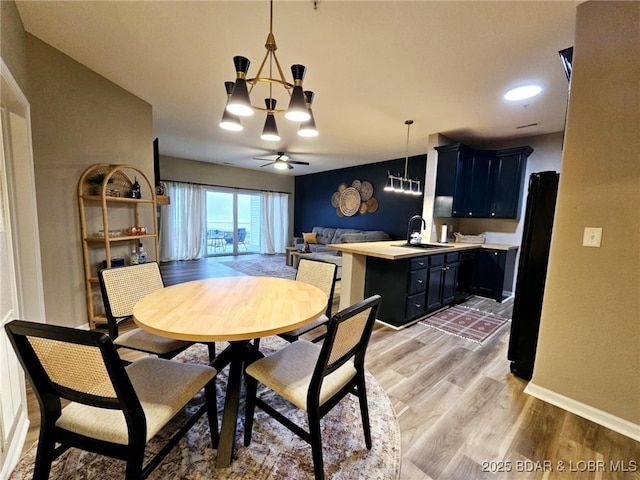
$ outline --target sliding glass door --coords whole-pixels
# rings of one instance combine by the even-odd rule
[[[205,256],[224,255],[235,255],[249,253],[259,253],[260,249],[261,220],[261,195],[257,193],[208,188],[205,191],[205,203],[206,247]]]

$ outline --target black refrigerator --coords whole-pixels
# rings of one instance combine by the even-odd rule
[[[529,381],[532,376],[537,344],[545,283],[559,178],[559,174],[551,171],[530,174],[527,198],[514,302],[508,353],[508,358],[511,362],[510,370],[513,374]]]

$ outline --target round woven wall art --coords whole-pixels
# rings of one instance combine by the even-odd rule
[[[374,213],[378,208],[378,202],[376,198],[375,197],[371,197],[370,199],[363,203],[366,205],[368,214],[369,213]]]
[[[352,216],[358,212],[360,207],[361,201],[360,192],[352,187],[347,187],[342,193],[340,199],[340,203],[339,207],[342,213],[346,216]]]
[[[340,192],[334,192],[332,195],[331,200],[331,204],[334,208],[338,208],[341,194]]]
[[[366,202],[368,200],[373,196],[373,187],[371,183],[367,181],[363,181],[361,184],[360,192],[362,200]]]
[[[352,182],[352,187],[359,191],[360,191],[361,187],[361,183],[359,179],[358,181],[357,179]]]
[[[342,193],[346,188],[347,190],[347,185],[344,183],[343,183],[338,186],[338,192]]]
[[[362,215],[363,215],[367,213],[367,204],[366,202],[362,202],[360,205],[359,210],[359,214]]]

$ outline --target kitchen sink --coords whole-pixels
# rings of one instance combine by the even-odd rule
[[[448,248],[450,247],[440,245],[436,245],[424,243],[412,244],[405,243],[401,244],[393,245],[396,246],[413,248],[428,249],[439,249]]]

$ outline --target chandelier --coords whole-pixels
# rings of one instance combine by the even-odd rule
[[[413,120],[406,120],[404,125],[407,125],[407,135],[405,157],[405,164],[404,175],[397,174],[395,175],[389,171],[388,174],[387,182],[384,188],[385,191],[392,191],[400,193],[416,195],[422,195],[420,182],[417,178],[413,179],[408,176],[408,152],[409,140],[410,126],[414,123]]]
[[[273,0],[270,0],[270,27],[265,46],[267,51],[254,78],[247,78],[250,62],[248,58],[236,55],[233,59],[237,77],[235,82],[225,82],[225,87],[227,94],[227,102],[220,125],[224,129],[240,132],[243,128],[239,118],[252,116],[256,109],[267,113],[261,139],[268,141],[276,141],[280,140],[275,114],[284,112],[287,119],[296,122],[300,122],[298,136],[311,137],[318,135],[311,107],[315,93],[311,91],[303,91],[302,84],[306,71],[306,67],[299,64],[292,65],[291,70],[293,77],[293,84],[287,81],[276,55],[277,46],[273,32]],[[268,83],[268,97],[264,99],[264,107],[252,104],[250,94],[258,83]],[[274,87],[283,87],[290,99],[287,110],[277,108],[277,101],[274,97],[273,92]],[[268,65],[268,76],[263,76],[264,67]],[[277,78],[273,74],[274,68],[277,72]]]

